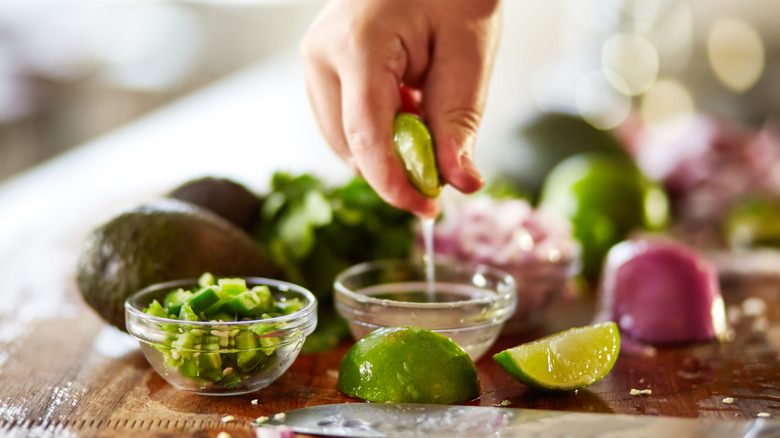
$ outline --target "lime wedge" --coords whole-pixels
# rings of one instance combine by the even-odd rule
[[[617,326],[613,321],[582,327],[574,328],[505,350],[494,355],[494,359],[514,378],[522,383],[545,390],[571,390],[587,386],[603,378],[612,368],[619,353],[620,338]]]
[[[423,121],[413,114],[405,113],[400,113],[394,118],[393,129],[393,140],[395,148],[403,163],[410,182],[424,195],[431,198],[437,198],[441,190],[441,186],[434,149],[434,144],[429,131]]]
[[[348,351],[341,362],[337,385],[337,389],[346,394],[373,402],[450,404],[471,400],[479,395],[479,383],[476,368],[466,352],[457,344],[446,336],[425,329],[408,327],[380,328],[356,342]]]

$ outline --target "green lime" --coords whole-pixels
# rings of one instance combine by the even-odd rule
[[[573,156],[557,164],[547,177],[543,187],[540,204],[570,219],[572,223],[574,235],[583,247],[583,273],[591,282],[598,278],[604,257],[613,245],[625,239],[632,230],[639,229],[655,230],[662,228],[668,219],[668,203],[665,193],[655,184],[647,180],[632,161],[612,155],[591,152]]]
[[[612,368],[619,354],[620,337],[617,325],[613,321],[588,326],[574,328],[505,350],[492,356],[514,379],[531,386],[547,390],[571,390],[587,386],[603,378]]]
[[[429,131],[423,121],[413,114],[405,113],[400,113],[394,118],[393,129],[393,140],[395,148],[402,161],[410,181],[421,193],[430,198],[437,198],[441,190],[441,185],[436,161],[434,143]]]
[[[726,240],[732,248],[780,247],[780,204],[779,200],[763,197],[754,197],[745,200],[736,205],[728,215],[724,228]]]
[[[627,158],[628,154],[611,132],[601,130],[588,123],[580,115],[551,112],[541,112],[523,120],[510,138],[508,146],[502,153],[501,160],[498,164],[501,176],[512,182],[516,190],[527,195],[535,202],[539,198],[544,179],[556,164],[571,156],[586,152],[599,152]]]
[[[446,336],[425,329],[410,327],[380,328],[356,342],[348,351],[342,360],[340,367],[337,388],[340,392],[374,402],[452,404],[473,399],[479,395],[479,382],[476,368],[466,352],[457,344]]]

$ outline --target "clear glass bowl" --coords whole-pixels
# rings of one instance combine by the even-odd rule
[[[286,371],[296,358],[306,337],[313,331],[317,323],[317,300],[311,292],[294,284],[262,278],[245,278],[247,287],[267,285],[276,301],[298,298],[303,305],[301,309],[290,314],[272,318],[237,321],[214,322],[186,321],[156,317],[142,312],[155,298],[161,303],[167,293],[178,288],[197,289],[197,279],[188,279],[157,284],[146,288],[128,298],[125,303],[126,325],[128,332],[140,342],[141,349],[152,366],[164,379],[177,388],[196,393],[210,395],[232,395],[253,392],[270,385]],[[243,345],[251,344],[253,348],[237,349],[235,345],[240,337]]]
[[[539,327],[543,320],[546,312],[555,301],[564,298],[571,298],[573,284],[571,280],[580,270],[579,258],[569,258],[556,261],[534,261],[512,266],[502,266],[498,267],[512,274],[517,284],[517,291],[518,297],[516,311],[504,326],[503,334],[514,335],[523,334]]]
[[[430,290],[423,264],[408,260],[387,260],[363,263],[352,267],[339,274],[335,280],[335,304],[337,312],[347,320],[353,337],[358,340],[379,327],[410,326],[425,328],[442,334],[454,340],[476,361],[491,347],[500,333],[504,324],[512,315],[516,307],[516,288],[514,279],[510,274],[492,267],[446,259],[437,259],[434,264],[435,282]]]

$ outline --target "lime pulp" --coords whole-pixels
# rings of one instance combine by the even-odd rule
[[[408,177],[413,186],[424,195],[431,198],[437,198],[441,190],[441,184],[437,167],[433,139],[428,129],[422,120],[413,114],[405,113],[399,113],[395,118],[393,124],[393,140],[394,146],[403,164]]]
[[[617,326],[613,321],[574,328],[505,350],[494,355],[494,359],[514,378],[522,383],[544,390],[572,390],[587,386],[603,378],[612,368],[619,354],[620,338]]]

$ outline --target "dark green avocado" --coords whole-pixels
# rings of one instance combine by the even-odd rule
[[[169,193],[169,197],[189,202],[205,208],[228,220],[246,231],[251,232],[254,228],[259,219],[261,208],[261,200],[256,194],[240,183],[224,178],[204,177],[186,182]]]
[[[264,254],[262,248],[245,232],[225,219],[208,210],[190,203],[173,199],[162,199],[145,204],[120,214],[94,230],[85,240],[79,256],[77,270],[77,282],[83,298],[104,320],[125,331],[124,302],[129,296],[145,287],[159,282],[198,277],[204,272],[210,272],[216,276],[252,276],[278,278],[279,272]]]

